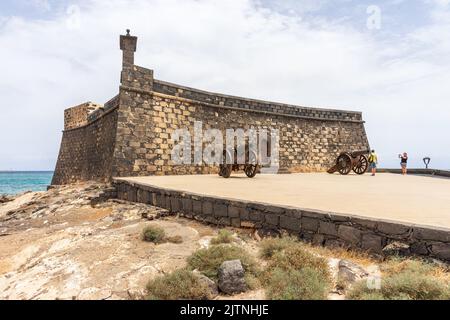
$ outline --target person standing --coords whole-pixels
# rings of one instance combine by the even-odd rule
[[[407,166],[408,156],[406,152],[402,153],[404,154],[399,154],[399,158],[401,159],[401,165],[402,175],[406,175],[407,173]]]
[[[375,152],[375,150],[371,150],[370,154],[369,155],[368,162],[369,160],[369,168],[371,169],[372,175],[373,176],[375,176],[377,167],[378,159],[377,155]]]

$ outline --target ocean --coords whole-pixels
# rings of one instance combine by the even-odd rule
[[[34,171],[24,172],[14,171],[10,172],[0,171],[0,194],[14,195],[26,191],[45,191],[47,187],[50,183],[53,175],[53,171]]]

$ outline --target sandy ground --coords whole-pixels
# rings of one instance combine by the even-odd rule
[[[234,174],[228,180],[215,175],[135,177],[125,179],[145,184],[186,191],[200,194],[255,201],[342,213],[407,222],[417,224],[450,228],[450,179],[434,177],[408,175],[404,176],[386,173],[378,174],[374,177],[368,174],[362,176],[352,175],[347,176],[313,173],[309,174],[271,175],[258,175],[252,180],[240,174]]]

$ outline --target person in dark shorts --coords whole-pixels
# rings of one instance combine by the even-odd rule
[[[402,153],[404,154],[399,154],[399,158],[401,159],[401,165],[402,175],[406,175],[407,173],[407,166],[408,156],[406,152]]]

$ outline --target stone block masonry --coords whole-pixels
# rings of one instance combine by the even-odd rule
[[[209,196],[135,183],[119,178],[114,180],[118,199],[150,204],[164,208],[188,218],[219,226],[230,226],[240,228],[251,228],[268,230],[276,233],[283,230],[304,240],[318,245],[337,246],[359,249],[376,254],[381,254],[383,248],[394,242],[400,242],[409,245],[409,254],[436,258],[450,263],[450,229],[430,227],[369,218],[322,211],[248,201]]]
[[[121,83],[118,94],[103,106],[88,103],[65,111],[65,126],[59,155],[52,184],[58,185],[88,180],[110,180],[114,177],[149,175],[194,174],[217,173],[217,167],[202,164],[176,165],[171,161],[171,152],[174,145],[172,134],[177,129],[188,129],[193,136],[194,122],[199,121],[203,122],[204,129],[245,129],[256,128],[277,129],[279,133],[279,163],[281,172],[304,172],[325,171],[342,150],[365,150],[369,148],[361,112],[303,107],[213,93],[178,85],[154,79],[153,70],[134,65],[134,56],[137,46],[137,38],[130,35],[120,36],[120,47],[123,52]]]

